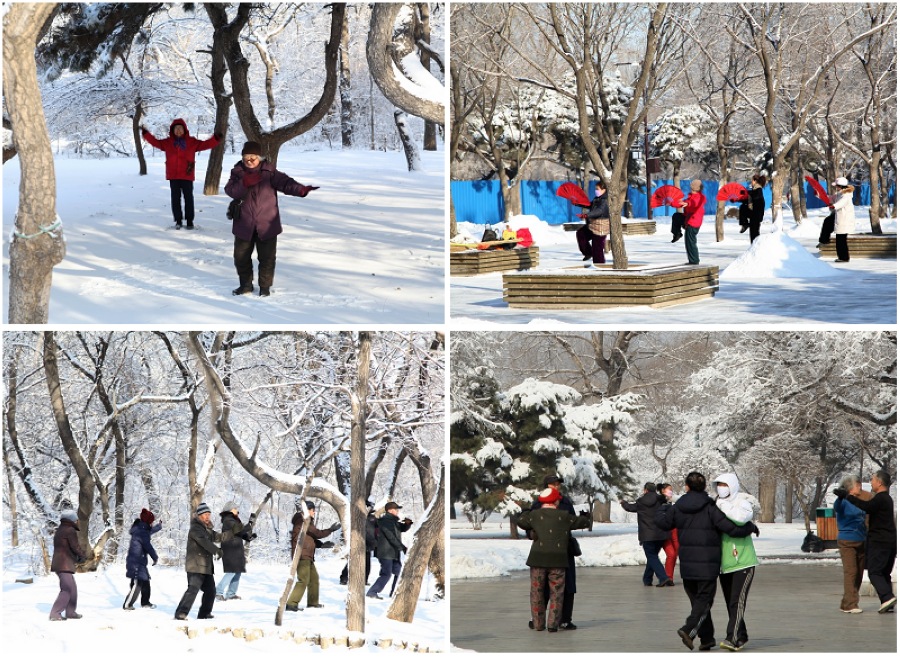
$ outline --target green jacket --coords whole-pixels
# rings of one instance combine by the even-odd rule
[[[744,570],[758,565],[759,564],[751,535],[743,538],[734,538],[726,534],[722,534],[722,551],[720,572],[724,574]],[[745,524],[734,522],[739,526]]]
[[[524,530],[533,530],[536,537],[533,542],[526,564],[530,567],[549,568],[566,568],[568,564],[568,542],[571,530],[590,527],[590,518],[586,516],[577,516],[562,510],[550,508],[542,508],[537,510],[523,512],[516,520],[517,525]]]

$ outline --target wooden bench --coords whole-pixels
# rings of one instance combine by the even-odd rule
[[[656,308],[692,302],[713,297],[718,288],[719,270],[718,266],[687,265],[659,266],[646,265],[623,270],[577,268],[549,271],[503,274],[504,300],[511,308],[538,309],[596,309],[630,306],[648,306]]]
[[[879,235],[869,234],[848,234],[848,248],[851,258],[897,258],[897,233]],[[834,235],[829,244],[819,244],[820,255],[824,257],[836,258],[836,248]]]
[[[656,233],[657,225],[657,221],[647,220],[624,220],[622,224],[623,230],[623,235],[650,235]],[[584,221],[580,222],[569,222],[562,224],[564,231],[576,231],[584,225]]]
[[[450,276],[470,276],[487,273],[514,270],[526,270],[537,266],[539,262],[539,249],[536,245],[524,249],[482,250],[473,249],[464,251],[450,252]]]

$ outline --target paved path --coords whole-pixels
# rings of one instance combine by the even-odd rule
[[[552,634],[528,630],[529,613],[527,572],[516,572],[509,578],[454,580],[451,584],[451,642],[458,648],[484,652],[688,652],[675,632],[689,612],[687,598],[677,576],[675,588],[644,587],[641,582],[642,567],[619,567],[611,568],[579,568],[574,620],[579,630]],[[850,615],[838,611],[843,586],[840,566],[833,563],[804,565],[765,564],[758,567],[748,601],[746,618],[750,639],[746,652],[897,652],[897,614],[877,614],[878,600],[873,596],[861,597],[862,614]],[[713,612],[717,640],[723,640],[728,618],[718,590]]]

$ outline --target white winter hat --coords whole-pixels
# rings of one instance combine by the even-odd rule
[[[847,187],[849,184],[849,180],[845,177],[838,177],[834,182],[835,185],[842,187]]]
[[[61,519],[74,523],[77,523],[78,518],[75,510],[69,509],[61,512]]]

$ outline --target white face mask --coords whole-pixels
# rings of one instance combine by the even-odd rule
[[[717,486],[717,493],[719,498],[728,498],[730,494],[730,490],[728,486]]]

